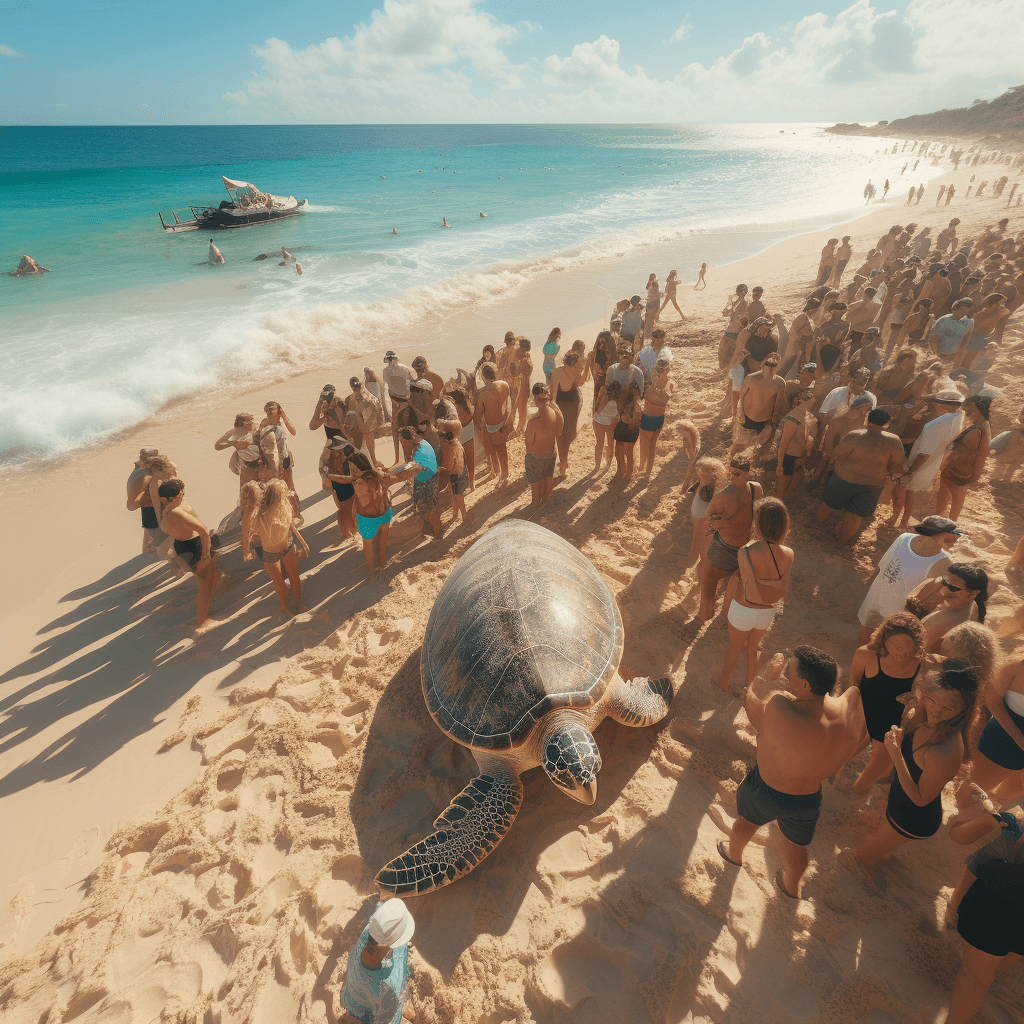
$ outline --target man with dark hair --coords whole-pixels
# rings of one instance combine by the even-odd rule
[[[849,431],[836,448],[833,455],[834,468],[826,484],[815,520],[823,523],[833,511],[845,512],[839,532],[839,543],[845,544],[851,541],[859,529],[863,519],[873,515],[887,477],[904,472],[906,463],[902,442],[897,435],[884,430],[891,417],[885,410],[875,408],[868,414],[866,428]]]
[[[525,476],[531,487],[532,499],[529,511],[536,511],[549,496],[554,484],[555,456],[555,442],[561,433],[563,425],[563,415],[557,404],[551,401],[547,385],[538,381],[531,390],[538,410],[529,419],[525,434]]]
[[[196,577],[199,589],[197,601],[197,632],[201,633],[218,623],[208,617],[209,606],[212,594],[222,574],[212,557],[210,533],[197,516],[194,509],[185,496],[185,484],[181,479],[173,477],[160,484],[157,492],[162,508],[161,529],[173,539],[174,550]]]
[[[841,359],[843,346],[852,326],[843,318],[848,308],[844,302],[834,302],[828,311],[828,319],[821,323],[815,332],[814,337],[816,351],[814,361],[820,364],[826,373],[839,366]]]
[[[827,653],[810,646],[797,646],[789,658],[778,653],[747,690],[745,701],[746,714],[757,735],[757,763],[742,781],[736,795],[738,815],[729,838],[718,843],[719,854],[729,863],[740,867],[744,848],[761,826],[777,820],[782,837],[782,865],[774,882],[784,895],[799,899],[799,884],[808,864],[807,847],[812,839],[821,808],[823,780],[837,773],[868,740],[859,688],[850,686],[841,697],[831,696],[838,676],[838,665]]]
[[[420,431],[411,427],[404,427],[398,432],[404,449],[411,454],[411,460],[390,470],[391,474],[398,482],[412,477],[413,483],[412,497],[414,510],[422,520],[421,530],[425,535],[429,523],[436,540],[442,540],[444,533],[438,509],[439,500],[437,455],[433,447]]]
[[[486,384],[477,391],[474,415],[474,427],[476,435],[480,437],[494,477],[501,483],[506,482],[508,474],[507,440],[517,411],[512,407],[510,384],[498,379],[494,367],[488,363],[484,363],[479,371]]]
[[[633,295],[630,300],[630,308],[623,314],[620,331],[620,337],[628,341],[631,347],[635,347],[635,340],[642,331],[644,326],[644,314],[641,308],[641,295]]]

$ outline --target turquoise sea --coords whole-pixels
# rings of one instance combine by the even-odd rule
[[[144,419],[168,401],[211,388],[257,384],[383,346],[391,327],[429,326],[460,307],[507,298],[534,275],[702,233],[711,266],[751,254],[775,238],[843,221],[862,212],[866,179],[897,181],[905,157],[879,153],[886,140],[825,135],[817,125],[630,126],[325,126],[4,128],[0,130],[0,270],[12,269],[26,252],[52,273],[28,278],[0,277],[4,317],[0,335],[0,459],[8,465],[57,457]],[[206,264],[208,234],[165,234],[156,214],[223,200],[222,174],[310,204],[304,217],[215,235],[227,266]],[[253,258],[283,245],[297,252],[305,274]],[[927,180],[942,170],[922,165],[914,179]],[[697,269],[679,266],[685,282]]]

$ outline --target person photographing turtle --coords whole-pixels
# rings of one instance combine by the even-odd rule
[[[401,1019],[416,1020],[412,1008],[406,1005],[412,972],[408,964],[408,947],[415,931],[415,920],[401,899],[390,899],[378,905],[349,955],[346,976],[340,995],[341,1008],[362,1024],[397,1024]]]
[[[311,432],[323,427],[328,441],[340,436],[344,436],[344,425],[346,410],[343,400],[339,399],[336,394],[336,387],[332,384],[325,384],[322,389],[309,425]]]

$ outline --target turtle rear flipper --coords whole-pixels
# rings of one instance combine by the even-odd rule
[[[384,866],[377,874],[375,883],[379,891],[402,897],[422,894],[455,881],[471,871],[479,862],[491,853],[511,826],[522,804],[523,786],[519,776],[504,759],[477,754],[481,774],[469,782],[434,822],[436,831]]]
[[[637,677],[628,682],[618,678],[614,681],[609,698],[608,715],[623,725],[640,728],[659,722],[667,713],[673,694],[671,682],[667,677],[655,680],[644,677]]]

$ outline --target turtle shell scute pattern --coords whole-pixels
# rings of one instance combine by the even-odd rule
[[[617,670],[623,643],[622,622],[613,596],[593,565],[571,544],[545,528],[525,521],[507,521],[489,530],[462,557],[437,596],[429,619],[421,655],[421,676],[425,700],[438,726],[453,739],[477,750],[513,749],[548,712],[562,707],[588,708],[601,698]]]
[[[544,750],[545,768],[552,780],[563,788],[571,790],[579,784],[585,786],[596,779],[602,765],[601,755],[596,742],[588,730],[575,723],[549,738]],[[569,772],[572,764],[580,765],[575,773]]]
[[[422,893],[451,881],[470,870],[491,853],[513,822],[522,802],[522,789],[517,776],[497,777],[483,773],[469,783],[434,822],[436,831],[381,868],[376,877],[378,887],[399,896]]]

